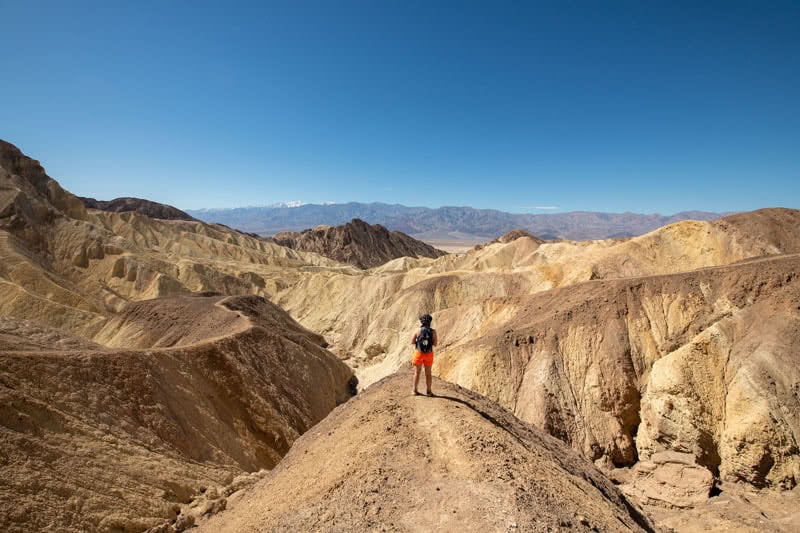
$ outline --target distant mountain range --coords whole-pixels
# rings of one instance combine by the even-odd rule
[[[244,231],[268,236],[284,231],[300,231],[320,225],[337,226],[357,218],[372,224],[380,224],[391,230],[403,232],[416,238],[429,241],[446,240],[493,239],[518,228],[522,229],[544,239],[590,240],[641,235],[664,225],[686,219],[713,220],[729,214],[694,211],[683,212],[672,215],[625,213],[577,212],[551,214],[516,214],[495,210],[466,207],[442,207],[438,208],[410,207],[397,204],[351,202],[343,204],[306,204],[293,207],[248,207],[240,208],[188,210],[188,214],[203,221],[220,223]]]

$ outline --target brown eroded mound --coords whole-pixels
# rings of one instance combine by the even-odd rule
[[[284,232],[274,235],[273,239],[276,243],[294,249],[309,252],[313,252],[338,261],[351,264],[363,269],[377,267],[391,260],[403,257],[418,257],[437,258],[448,254],[398,231],[390,231],[380,225],[371,225],[359,219],[354,219],[350,222],[340,226],[322,226],[300,232]]]
[[[1,227],[6,227],[23,232],[33,240],[41,236],[31,225],[31,221],[44,222],[51,220],[55,217],[54,211],[59,211],[74,219],[83,220],[87,218],[86,210],[80,199],[61,188],[59,184],[47,175],[39,162],[26,156],[15,146],[0,139],[0,219],[5,219]]]
[[[7,532],[55,529],[62,531],[137,531],[173,521],[182,505],[207,486],[228,484],[241,473],[273,467],[298,437],[349,396],[350,370],[321,346],[325,340],[297,325],[286,313],[260,297],[197,296],[138,302],[108,324],[99,336],[116,348],[81,346],[66,350],[42,349],[28,338],[33,326],[6,327],[0,361],[0,527]],[[13,351],[12,339],[22,333],[18,346],[25,351]]]
[[[140,198],[124,197],[118,198],[108,201],[97,200],[93,198],[79,197],[87,209],[95,209],[113,212],[127,212],[134,211],[152,218],[170,220],[174,220],[197,221],[192,216],[170,205],[163,204]]]
[[[467,390],[437,380],[434,384],[438,397],[411,396],[409,373],[384,379],[338,409],[297,441],[282,462],[252,489],[229,498],[228,509],[202,525],[200,531],[541,531],[572,529],[580,531],[652,531],[650,520],[618,491],[597,469],[556,440],[525,424],[489,400]]]
[[[800,252],[800,211],[795,209],[777,208],[767,208],[749,212],[732,215],[719,220],[714,225],[725,228],[733,228],[744,239],[755,240],[771,244],[774,248],[770,253],[795,253]]]

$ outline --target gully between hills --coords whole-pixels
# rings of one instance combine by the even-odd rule
[[[768,208],[711,222],[684,221],[629,239],[545,242],[519,232],[461,255],[396,258],[369,269],[197,220],[152,218],[170,209],[118,212],[92,208],[59,186],[38,163],[0,141],[0,527],[5,530],[173,531],[200,523],[215,530],[360,530],[545,529],[652,530],[654,523],[641,508],[701,509],[720,488],[729,493],[744,488],[788,495],[800,478],[800,230],[800,212]],[[432,312],[441,340],[433,370],[442,379],[465,388],[438,383],[445,396],[423,405],[405,394],[410,339],[420,312]],[[326,235],[346,248],[335,257],[366,259],[357,235],[374,247],[384,231],[356,221],[353,227],[309,232],[311,250],[330,250]],[[356,375],[366,391],[352,399]],[[423,249],[394,234],[405,250]],[[407,512],[414,506],[425,509],[424,518]],[[288,494],[293,505],[271,503]],[[392,247],[382,241],[381,257]]]

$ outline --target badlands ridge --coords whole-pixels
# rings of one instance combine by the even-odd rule
[[[460,255],[397,258],[367,270],[307,251],[296,250],[222,226],[190,220],[152,218],[140,212],[88,209],[14,146],[0,141],[0,502],[0,530],[40,529],[125,531],[180,530],[198,522],[211,529],[356,530],[548,529],[651,530],[660,524],[686,529],[680,518],[708,505],[710,495],[759,490],[769,498],[793,495],[800,476],[800,211],[770,208],[709,222],[682,221],[630,239],[546,242],[520,232]],[[444,399],[407,397],[408,342],[421,311],[431,312],[442,339],[434,367]],[[792,517],[775,513],[768,527],[789,532]],[[356,376],[367,390],[352,399]],[[293,507],[274,504],[289,494]]]

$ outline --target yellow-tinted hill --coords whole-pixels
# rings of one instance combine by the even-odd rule
[[[574,448],[609,468],[627,466],[665,450],[691,454],[695,461],[725,481],[744,481],[755,486],[793,488],[800,480],[800,416],[800,360],[797,356],[800,334],[800,255],[793,254],[671,275],[588,282],[532,295],[484,301],[441,312],[438,324],[443,331],[457,330],[464,316],[476,316],[500,308],[507,318],[484,330],[479,337],[449,346],[439,355],[435,369],[439,375],[495,399],[524,419],[571,443]]]
[[[526,236],[507,242],[490,244],[461,256],[447,256],[436,260],[396,261],[364,274],[341,273],[328,270],[303,273],[273,295],[273,299],[307,327],[324,335],[334,351],[355,367],[362,382],[370,383],[400,368],[409,358],[407,342],[417,324],[416,317],[423,312],[432,312],[436,321],[439,313],[489,299],[534,294],[591,280],[626,278],[676,273],[735,263],[764,256],[800,252],[797,210],[764,210],[714,222],[683,221],[636,238],[582,242],[543,242]],[[485,329],[501,324],[511,316],[500,304],[470,313],[459,313],[457,321],[449,322],[442,348],[480,335]],[[306,298],[310,294],[326,295],[323,301]],[[750,218],[761,221],[757,224],[745,224]]]

